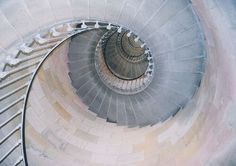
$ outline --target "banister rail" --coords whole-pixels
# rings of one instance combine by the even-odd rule
[[[83,32],[99,28],[107,28],[108,30],[114,27],[118,29],[116,25],[110,23],[94,21],[87,21],[80,22],[79,21],[75,22],[63,23],[63,26],[67,26],[66,31],[60,33],[54,26],[49,32],[52,37],[43,37],[39,34],[34,37],[34,41],[39,47],[32,48],[27,44],[22,44],[19,49],[19,53],[22,53],[26,57],[18,58],[9,58],[5,65],[10,65],[11,69],[4,71],[0,71],[0,83],[3,82],[0,86],[0,90],[5,88],[23,79],[28,78],[28,81],[24,84],[0,97],[0,101],[5,99],[15,94],[19,91],[26,88],[25,94],[19,97],[19,98],[14,100],[9,104],[0,110],[0,115],[13,107],[23,101],[23,107],[24,108],[20,109],[3,122],[0,125],[0,129],[5,127],[9,123],[15,119],[16,117],[21,116],[21,122],[12,130],[0,141],[0,145],[10,138],[15,132],[20,131],[20,137],[18,141],[12,148],[8,150],[0,160],[0,164],[16,149],[20,146],[22,146],[22,153],[13,165],[17,165],[23,162],[28,165],[26,150],[25,139],[25,128],[26,108],[29,95],[33,82],[39,70],[42,65],[54,50],[58,47],[64,42],[69,39],[73,36]],[[27,69],[31,69],[31,70],[15,78],[8,80],[5,83],[4,80],[13,74],[20,72]],[[37,61],[26,64],[20,66],[20,63],[27,61],[38,58]],[[82,23],[82,26],[80,28],[76,27],[77,25]],[[38,51],[48,50],[44,53],[38,52]],[[70,26],[74,23],[75,27]],[[103,25],[99,25],[100,22]]]

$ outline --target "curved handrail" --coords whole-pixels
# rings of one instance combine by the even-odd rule
[[[30,82],[28,85],[26,92],[26,93],[24,101],[22,116],[21,131],[22,141],[22,145],[23,159],[25,163],[26,166],[28,166],[28,163],[26,150],[25,135],[25,127],[26,109],[30,92],[31,88],[32,88],[33,82],[40,69],[43,64],[55,49],[57,48],[63,43],[67,40],[76,35],[81,33],[95,29],[97,28],[86,27],[88,28],[82,30],[78,29],[76,33],[75,31],[73,34],[67,36],[52,48],[44,57],[38,65],[35,70],[35,71],[31,77]],[[104,27],[105,28],[104,26],[100,26],[100,28]]]

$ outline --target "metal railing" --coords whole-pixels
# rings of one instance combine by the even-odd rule
[[[2,71],[0,71],[0,91],[16,83],[21,83],[18,87],[10,90],[6,93],[0,97],[0,102],[11,97],[12,96],[16,95],[18,99],[12,99],[12,101],[4,106],[0,111],[0,116],[17,105],[21,104],[21,108],[12,115],[4,120],[0,125],[0,130],[2,129],[18,117],[22,117],[20,121],[16,127],[7,133],[4,137],[0,139],[0,146],[3,146],[5,142],[15,134],[15,133],[20,131],[20,136],[15,144],[0,157],[0,166],[17,148],[21,148],[22,154],[20,154],[14,164],[15,165],[19,165],[22,161],[26,165],[28,165],[26,152],[25,139],[25,126],[26,110],[27,102],[32,85],[34,79],[37,74],[39,69],[50,54],[65,41],[75,35],[86,31],[98,28],[105,28],[109,29],[114,26],[109,23],[102,22],[102,26],[100,26],[98,21],[94,22],[89,21],[89,22],[84,21],[80,22],[78,21],[76,22],[67,22],[62,25],[55,26],[51,28],[45,37],[41,37],[44,35],[38,34],[36,35],[31,43],[23,43],[18,49],[17,53],[14,55],[10,53],[7,55],[5,63]],[[78,23],[83,25],[79,28],[77,28]],[[24,90],[23,95],[17,92]],[[26,70],[28,72],[21,73]]]
[[[117,32],[120,33],[118,32],[119,28],[115,27],[104,34],[98,43],[96,48],[95,59],[95,67],[98,74],[104,84],[112,90],[120,94],[127,94],[125,95],[131,94],[135,94],[140,92],[144,90],[151,82],[153,78],[154,72],[154,68],[152,56],[151,52],[146,46],[145,49],[145,55],[147,58],[148,64],[147,68],[145,72],[142,76],[137,79],[131,80],[127,80],[121,79],[116,76],[112,73],[107,65],[106,65],[104,57],[106,46],[106,41]]]

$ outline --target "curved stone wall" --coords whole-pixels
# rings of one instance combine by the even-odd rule
[[[33,85],[31,96],[37,88],[39,90],[35,98],[45,96],[43,102],[45,108],[49,107],[49,111],[37,109],[31,111],[27,110],[27,114],[35,113],[35,116],[27,115],[26,133],[28,144],[28,159],[30,165],[50,165],[54,164],[63,165],[71,164],[92,165],[180,165],[235,165],[236,137],[235,103],[236,97],[235,43],[235,0],[227,0],[223,2],[219,0],[214,1],[192,0],[193,7],[199,17],[205,35],[208,58],[206,64],[206,71],[200,88],[194,98],[182,112],[163,123],[150,127],[129,129],[124,127],[118,127],[105,122],[85,110],[87,109],[71,91],[67,76],[63,76],[56,67],[55,62],[62,65],[63,54],[57,56],[61,58],[50,57],[43,66]],[[0,36],[1,60],[6,58],[6,52],[13,53],[19,46],[21,42],[25,42],[39,32],[51,25],[67,19],[87,19],[108,20],[133,30],[145,40],[150,32],[155,28],[152,24],[146,27],[141,26],[149,23],[148,15],[156,10],[155,5],[161,1],[124,1],[71,0],[66,1],[46,0],[39,1],[31,0],[10,1],[0,2]],[[70,105],[75,96],[75,105],[82,109],[76,110],[70,107],[64,110],[62,105]],[[163,50],[157,50],[153,45],[155,39],[145,41],[154,51],[163,51],[168,47],[163,45]],[[172,5],[175,9],[180,4],[188,1],[176,1],[171,0]],[[56,91],[55,96],[51,97],[53,93],[46,94],[43,88],[48,92]],[[165,36],[164,37],[167,42],[171,43],[171,39]],[[1,134],[5,135],[6,131],[1,129]],[[36,101],[32,106],[36,106],[40,102]],[[168,27],[163,28],[163,32],[167,31]],[[159,33],[159,39],[164,36]],[[49,80],[54,81],[45,84]],[[132,21],[135,17],[137,22]],[[32,103],[34,98],[30,97]],[[147,15],[140,15],[145,12]],[[9,161],[3,164],[8,165]],[[39,76],[43,81],[39,81]],[[52,63],[53,65],[46,65]]]

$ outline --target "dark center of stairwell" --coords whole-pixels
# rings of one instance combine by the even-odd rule
[[[133,34],[129,37],[127,36],[128,32],[126,31],[122,31],[121,33],[115,32],[110,34],[109,38],[106,38],[104,42],[105,44],[103,49],[104,59],[107,66],[110,71],[117,77],[124,80],[134,80],[139,78],[144,75],[147,70],[148,66],[148,57],[146,53],[145,55],[145,48],[141,47],[141,43],[139,40],[135,42],[135,37]]]

